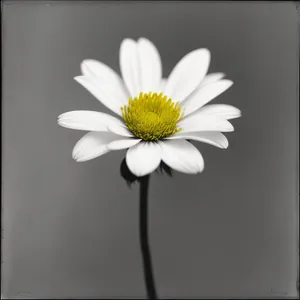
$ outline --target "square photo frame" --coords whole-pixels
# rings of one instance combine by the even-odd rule
[[[2,2],[2,299],[238,299],[247,298],[296,299],[298,295],[298,170],[298,147],[299,13],[296,2],[182,1],[7,1]]]

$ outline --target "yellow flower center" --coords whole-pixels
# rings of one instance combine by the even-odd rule
[[[138,97],[128,99],[128,105],[121,106],[122,115],[127,127],[135,136],[147,141],[156,141],[174,134],[180,132],[182,128],[177,128],[177,124],[183,117],[182,109],[179,105],[179,102],[175,102],[171,99],[161,93],[159,94],[149,92],[151,93],[140,93]]]

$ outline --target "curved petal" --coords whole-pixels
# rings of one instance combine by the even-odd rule
[[[209,102],[210,101],[218,96],[232,86],[233,82],[231,80],[223,79],[225,80],[221,80],[202,86],[201,88],[201,85],[194,91],[192,95],[186,99],[182,105],[185,109],[185,116],[186,116],[192,113]]]
[[[167,82],[167,79],[166,78],[162,78],[158,88],[157,91],[157,93],[160,93],[164,91],[165,86]]]
[[[181,102],[192,93],[201,82],[206,74],[209,66],[210,60],[210,53],[208,49],[202,48],[204,49],[198,49],[191,52],[184,56],[177,64],[171,72],[168,78],[164,91],[165,94],[176,102],[178,101]]]
[[[204,168],[204,162],[203,158],[201,154],[196,147],[187,141],[182,139],[174,140],[161,141],[160,144],[162,152],[162,160],[170,167],[177,171],[185,173],[194,174],[202,172]]]
[[[115,134],[108,132],[89,132],[80,139],[76,144],[73,150],[72,156],[77,162],[81,162],[93,159],[106,153],[110,151],[106,145],[118,138]]]
[[[196,113],[202,113],[215,115],[223,118],[227,119],[227,120],[236,118],[241,117],[241,111],[237,108],[233,106],[225,104],[209,104],[211,105],[206,105],[197,110]]]
[[[180,132],[174,135],[167,138],[165,139],[188,139],[203,142],[220,148],[224,149],[228,148],[229,143],[228,140],[225,135],[219,132],[209,132],[211,131],[205,132],[189,132],[183,133],[185,132]]]
[[[108,131],[108,125],[124,126],[124,123],[111,115],[100,112],[92,111],[86,111],[83,110],[79,111],[72,111],[64,113],[58,116],[58,124],[63,127],[79,130],[96,131]]]
[[[124,104],[119,98],[112,95],[107,92],[107,87],[106,87],[102,84],[100,84],[98,80],[95,77],[77,76],[73,78],[84,87],[103,104],[115,113],[121,116],[122,115],[120,107]]]
[[[141,88],[140,92],[148,93],[149,92],[153,92],[157,91],[162,77],[162,68],[161,59],[158,51],[154,44],[145,38],[140,38],[137,43],[139,57],[140,69],[140,78]]]
[[[129,137],[134,137],[134,135],[130,132],[132,131],[129,131],[127,127],[123,124],[123,126],[118,126],[114,124],[110,124],[109,126],[108,124],[108,129],[109,131],[118,135]]]
[[[178,127],[182,128],[182,132],[186,132],[207,131],[212,131],[227,132],[234,131],[234,128],[230,122],[225,119],[224,118],[213,115],[209,115],[202,113],[198,113],[191,116],[189,116],[178,123]]]
[[[211,73],[207,75],[206,75],[200,84],[201,88],[202,87],[205,85],[210,84],[217,81],[223,79],[221,78],[225,77],[225,74],[224,73]]]
[[[137,44],[134,40],[126,38],[121,42],[119,57],[120,55],[120,66],[121,72],[123,79],[132,98],[138,95],[141,90],[140,75],[139,57]]]
[[[152,142],[140,142],[140,143],[132,147],[127,151],[126,158],[126,162],[129,169],[133,174],[139,177],[144,176],[152,172],[159,166],[161,159],[161,150],[160,146],[156,143]]]
[[[109,150],[117,150],[129,148],[137,144],[141,141],[141,139],[129,138],[122,138],[124,139],[116,140],[108,144],[107,146]]]
[[[84,59],[81,64],[81,70],[83,75],[89,77],[95,77],[103,86],[103,88],[107,89],[107,93],[114,96],[120,100],[120,104],[126,104],[129,97],[128,91],[127,91],[125,86],[120,76],[111,68],[105,64],[99,61],[91,59]]]

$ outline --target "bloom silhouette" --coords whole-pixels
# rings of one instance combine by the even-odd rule
[[[214,73],[206,75],[209,67],[210,59],[210,52],[204,48],[195,50],[184,56],[173,69],[167,79],[162,77],[162,65],[159,53],[154,44],[145,38],[141,38],[136,41],[129,39],[123,40],[120,47],[120,66],[122,77],[104,63],[90,59],[84,60],[81,64],[82,75],[73,78],[79,83],[115,114],[115,116],[95,111],[72,111],[61,114],[58,119],[59,125],[72,129],[90,131],[78,141],[73,150],[73,158],[79,162],[90,160],[113,150],[128,149],[126,156],[126,163],[130,171],[137,176],[144,176],[156,170],[161,162],[173,169],[181,172],[193,174],[202,172],[204,168],[204,160],[198,149],[187,140],[194,140],[210,144],[220,148],[228,148],[228,140],[222,132],[229,132],[235,130],[228,120],[242,116],[240,110],[230,105],[222,104],[206,104],[229,88],[234,83],[230,80],[224,78],[224,73]]]

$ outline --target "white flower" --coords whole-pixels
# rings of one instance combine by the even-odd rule
[[[103,104],[118,116],[92,111],[71,111],[60,115],[58,119],[59,125],[73,129],[90,131],[78,141],[73,150],[73,158],[79,162],[90,160],[113,150],[128,149],[126,156],[126,162],[130,171],[137,176],[144,176],[154,171],[159,165],[161,160],[170,167],[181,172],[193,174],[203,171],[204,167],[204,160],[197,148],[185,139],[198,141],[210,144],[220,148],[228,148],[228,139],[220,132],[229,132],[235,130],[228,120],[242,116],[240,110],[232,106],[223,104],[206,104],[229,88],[234,83],[230,80],[224,79],[224,73],[214,73],[206,75],[210,61],[210,52],[206,49],[197,49],[184,56],[174,68],[167,79],[162,78],[162,66],[160,57],[155,45],[145,38],[141,38],[137,41],[126,39],[120,45],[120,66],[122,78],[108,66],[101,62],[90,59],[84,60],[81,65],[82,75],[74,78]]]

